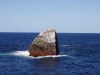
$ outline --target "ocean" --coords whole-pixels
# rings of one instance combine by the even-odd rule
[[[0,75],[100,75],[100,34],[90,33],[57,33],[58,40],[59,46],[59,55],[47,56],[34,57],[30,57],[29,54],[28,50],[33,40],[38,34],[39,33],[11,33],[1,32],[0,35]]]

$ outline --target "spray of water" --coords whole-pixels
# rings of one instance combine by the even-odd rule
[[[62,57],[67,56],[69,55],[53,55],[43,56],[35,57],[29,56],[29,51],[16,51],[12,53],[12,55],[21,56],[31,58],[47,58],[52,57],[53,58],[58,57]]]
[[[29,51],[28,50],[26,51],[17,51],[9,53],[0,54],[1,55],[12,55],[22,57],[33,59],[46,58],[52,58],[63,57],[67,57],[65,56],[69,57],[73,57],[69,55],[53,55],[43,56],[35,57],[29,56]]]

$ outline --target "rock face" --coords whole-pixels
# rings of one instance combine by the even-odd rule
[[[41,32],[33,41],[31,45],[29,50],[30,56],[35,56],[33,57],[41,56],[54,55],[60,54],[59,53],[58,47],[57,36],[56,31],[53,29],[49,29],[44,32]]]

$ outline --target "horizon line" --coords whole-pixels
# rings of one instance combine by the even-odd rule
[[[58,33],[76,33],[89,34],[100,34],[99,32],[94,33],[96,32],[55,32]],[[41,33],[39,32],[0,32],[1,33]]]

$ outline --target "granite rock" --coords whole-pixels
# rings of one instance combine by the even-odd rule
[[[59,53],[58,46],[58,41],[57,43],[58,39],[57,41],[57,35],[55,30],[53,29],[49,29],[45,31],[40,33],[33,41],[31,45],[29,50],[30,56],[35,56],[33,57],[41,56],[54,55],[60,54]]]

